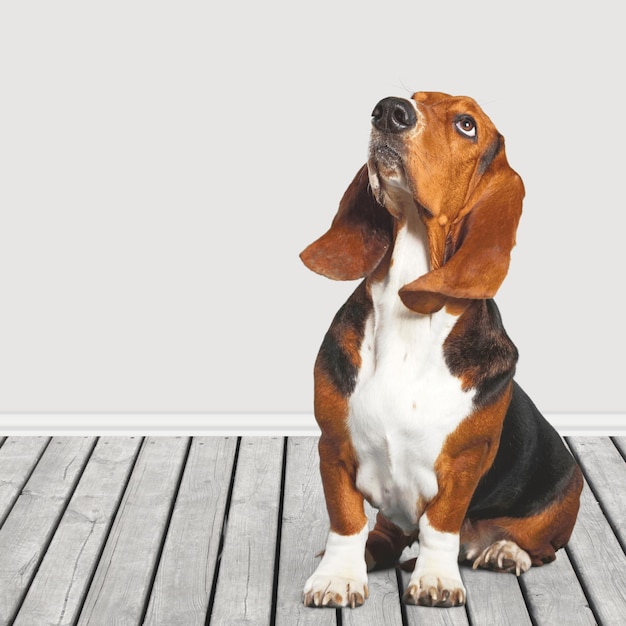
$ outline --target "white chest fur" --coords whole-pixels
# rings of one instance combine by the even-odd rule
[[[414,313],[404,306],[397,293],[400,288],[428,270],[428,250],[424,228],[418,219],[398,230],[390,271],[382,282],[373,284],[371,290],[374,308],[367,321],[361,351],[362,362],[354,391],[350,399],[349,426],[358,461],[357,486],[372,505],[376,507],[391,521],[407,532],[416,528],[422,512],[422,506],[435,496],[438,488],[434,465],[446,437],[471,411],[474,390],[462,391],[460,380],[450,373],[444,361],[443,343],[458,319],[443,309],[431,316]]]

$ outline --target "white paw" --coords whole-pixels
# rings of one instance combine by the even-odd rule
[[[365,561],[365,545],[368,534],[368,527],[367,522],[358,534],[345,536],[330,531],[328,537],[324,554],[319,566],[305,584],[303,601],[306,606],[355,607],[363,604],[368,595],[366,562]]]
[[[465,604],[466,592],[462,582],[458,566],[459,542],[459,534],[437,531],[430,523],[426,514],[421,517],[419,524],[420,532],[420,541],[419,554],[415,568],[403,597],[405,603],[429,606],[450,607]]]
[[[348,606],[354,608],[363,604],[368,595],[367,577],[318,574],[316,571],[307,581],[304,588],[304,605],[309,606],[336,607],[336,608]]]
[[[516,543],[506,540],[500,540],[487,547],[473,562],[473,569],[481,567],[503,572],[515,572],[517,576],[526,571],[531,567],[531,559],[527,552],[521,549]]]
[[[434,572],[425,572],[418,576],[413,575],[403,596],[404,603],[409,604],[444,607],[450,607],[465,604],[466,592],[460,577],[450,576],[432,571]]]

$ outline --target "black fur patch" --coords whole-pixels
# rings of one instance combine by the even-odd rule
[[[476,392],[473,403],[478,407],[488,405],[495,401],[506,388],[513,377],[518,356],[518,351],[503,327],[498,308],[492,299],[474,301],[457,322],[458,332],[451,333],[444,343],[444,351],[446,362],[451,373],[459,378],[467,374],[473,379]]]
[[[366,288],[365,281],[363,281],[336,314],[330,327],[324,338],[318,354],[318,366],[324,369],[331,381],[344,397],[351,395],[354,390],[358,373],[358,365],[353,362],[341,344],[341,340],[345,333],[350,330],[362,339],[366,320],[372,309],[372,303]],[[360,349],[360,342],[356,349]]]
[[[570,480],[576,463],[556,431],[545,419],[524,391],[514,381],[512,399],[505,418],[499,448],[493,465],[480,481],[469,506],[467,517],[472,520],[502,517],[526,517],[539,512],[551,502],[558,500]]]
[[[485,151],[481,157],[478,168],[478,173],[481,175],[487,170],[499,152],[501,148],[503,141],[502,136],[498,134],[496,138]]]

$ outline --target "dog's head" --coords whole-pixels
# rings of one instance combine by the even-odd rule
[[[359,171],[344,195],[330,229],[300,255],[310,269],[334,279],[349,280],[371,275],[393,245],[394,234],[400,225],[417,214],[426,227],[430,252],[430,271],[401,288],[400,296],[407,307],[421,313],[431,313],[440,309],[448,300],[482,299],[494,296],[507,273],[524,194],[523,182],[507,163],[504,147],[504,139],[473,99],[437,93],[417,92],[411,99],[385,98],[375,106],[372,116],[372,130],[368,163]]]

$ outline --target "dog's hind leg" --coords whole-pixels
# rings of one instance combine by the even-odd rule
[[[376,518],[376,524],[373,530],[369,534],[366,545],[365,557],[368,571],[384,569],[394,567],[397,563],[401,554],[405,548],[413,543],[415,535],[407,535],[397,526],[389,521],[379,512]]]
[[[528,570],[532,564],[530,555],[513,541],[505,539],[500,539],[485,546],[485,542],[480,540],[471,541],[462,545],[460,555],[460,561],[467,560],[472,561],[474,570],[480,567],[501,572],[513,572],[518,576]]]
[[[461,545],[459,561],[466,560],[472,562],[474,568],[481,567],[504,572],[514,572],[518,575],[528,570],[531,565],[538,566],[556,560],[556,551],[567,543],[572,532],[579,506],[579,495],[582,488],[582,475],[580,470],[576,467],[562,498],[533,515],[525,517],[500,517],[491,519],[465,520],[461,530]]]

